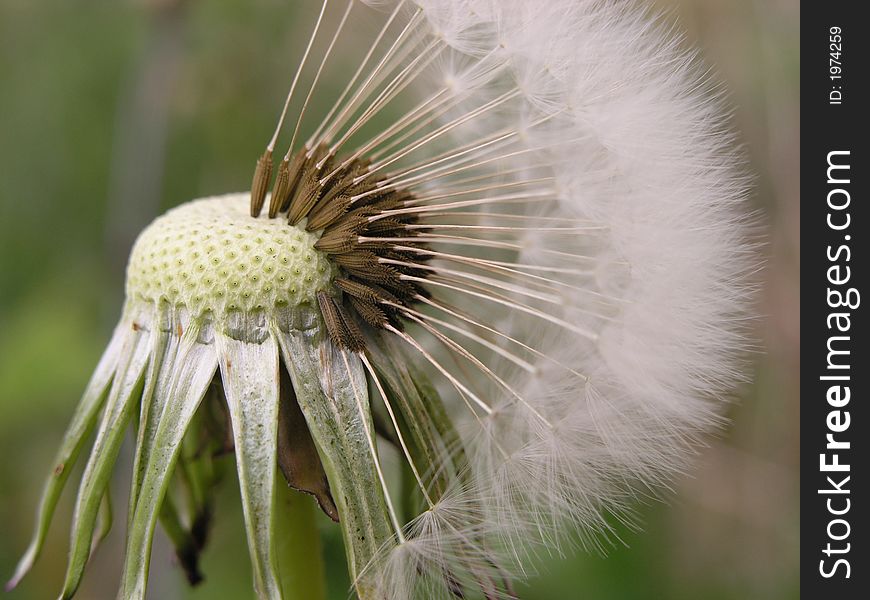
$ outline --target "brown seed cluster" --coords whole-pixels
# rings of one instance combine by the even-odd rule
[[[290,224],[302,227],[311,232],[321,231],[321,237],[314,247],[327,255],[340,269],[341,275],[334,280],[336,294],[321,292],[316,297],[331,340],[340,347],[356,352],[365,347],[363,327],[402,329],[402,306],[409,306],[429,293],[418,283],[406,277],[425,278],[429,272],[413,265],[421,265],[431,257],[423,243],[411,241],[396,244],[391,238],[410,238],[426,230],[408,227],[419,223],[416,213],[396,213],[414,198],[409,191],[378,186],[383,178],[368,173],[369,162],[361,158],[344,164],[329,153],[328,146],[322,144],[312,150],[305,146],[279,164],[268,210],[269,219],[284,214]],[[258,217],[265,203],[266,191],[272,170],[272,156],[268,149],[257,163],[252,186],[251,215]]]

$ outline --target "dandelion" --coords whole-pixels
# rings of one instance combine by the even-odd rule
[[[746,187],[717,96],[693,57],[668,27],[633,4],[594,0],[413,0],[336,3],[323,2],[275,131],[256,165],[251,192],[198,200],[173,209],[142,232],[129,258],[124,312],[67,431],[40,504],[35,536],[11,583],[16,585],[40,552],[59,494],[92,429],[97,429],[77,495],[63,599],[74,595],[99,532],[108,483],[126,428],[135,423],[136,445],[120,599],[144,598],[152,537],[159,520],[193,583],[200,578],[197,560],[208,530],[221,453],[234,452],[256,590],[262,599],[286,596],[276,556],[276,491],[283,482],[312,495],[342,530],[353,587],[360,598],[513,598],[513,579],[528,574],[536,551],[559,551],[575,531],[590,549],[607,537],[609,516],[628,520],[633,499],[661,487],[684,466],[699,437],[717,423],[722,399],[741,377],[738,359],[746,344],[741,332],[752,257],[741,207]],[[328,108],[312,104],[315,88],[341,52],[359,65]],[[383,24],[362,50],[344,43],[362,12]],[[313,112],[324,115],[308,139],[300,138],[301,124]],[[284,133],[287,153],[274,154]]]

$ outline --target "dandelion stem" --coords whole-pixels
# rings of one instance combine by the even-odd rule
[[[326,600],[325,572],[320,538],[316,523],[317,519],[317,509],[312,498],[289,488],[281,481],[276,488],[275,505],[276,549],[279,563],[278,570],[280,574],[284,600]]]

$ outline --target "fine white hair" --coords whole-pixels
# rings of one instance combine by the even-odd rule
[[[740,358],[747,350],[746,317],[752,296],[755,256],[745,202],[749,186],[719,90],[679,34],[637,3],[606,0],[417,0],[434,33],[451,47],[453,59],[442,58],[440,76],[453,65],[479,75],[462,77],[462,94],[491,98],[500,94],[492,73],[515,83],[520,98],[507,109],[473,120],[463,132],[477,135],[515,127],[531,152],[516,157],[516,168],[544,166],[552,175],[560,202],[535,216],[594,223],[598,232],[579,241],[553,240],[551,233],[529,229],[516,262],[561,270],[565,285],[550,323],[511,309],[498,316],[498,330],[542,350],[529,360],[535,371],[531,376],[493,354],[487,362],[524,401],[519,402],[497,384],[486,390],[495,412],[465,427],[474,483],[442,499],[448,518],[431,510],[409,530],[408,541],[393,551],[380,568],[386,597],[404,597],[427,572],[473,579],[486,594],[485,580],[502,591],[505,573],[523,573],[531,540],[553,548],[562,543],[561,526],[568,520],[584,531],[583,544],[596,548],[607,529],[608,513],[629,520],[633,496],[661,487],[686,465],[701,434],[718,425],[724,401],[742,379]],[[473,559],[461,540],[490,540],[500,558],[510,557],[504,571],[482,550]]]

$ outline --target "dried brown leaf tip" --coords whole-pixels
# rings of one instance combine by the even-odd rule
[[[269,218],[286,218],[288,223],[321,234],[316,248],[327,255],[339,269],[340,274],[335,282],[334,294],[323,294],[318,303],[331,339],[342,348],[360,352],[364,346],[363,328],[402,328],[401,306],[411,306],[419,296],[429,296],[419,283],[430,272],[418,267],[430,258],[428,254],[413,251],[427,246],[413,240],[420,232],[417,212],[402,212],[414,198],[408,191],[385,186],[382,177],[369,172],[370,161],[365,158],[341,160],[332,155],[328,146],[321,143],[311,149],[306,144],[279,164],[268,212]],[[266,172],[271,170],[271,155],[266,162],[265,154],[258,163],[254,181],[268,183]]]

